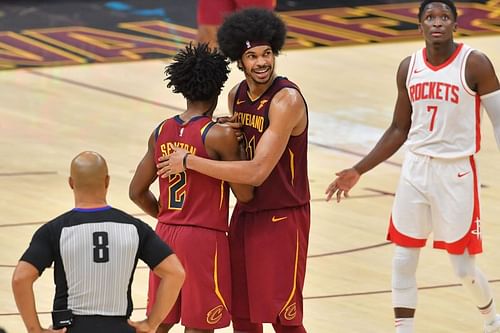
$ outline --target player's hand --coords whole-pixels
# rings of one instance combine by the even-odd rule
[[[145,320],[139,321],[134,321],[128,320],[128,324],[134,328],[136,333],[155,333],[157,329],[157,327],[153,327],[146,318]]]
[[[240,143],[243,139],[243,133],[241,130],[242,125],[241,123],[237,121],[237,117],[234,115],[230,117],[229,116],[219,117],[217,119],[217,123],[227,126],[231,127],[235,132],[236,138]]]
[[[351,169],[346,169],[336,173],[337,178],[328,186],[325,192],[327,196],[325,201],[329,201],[335,194],[338,202],[342,201],[341,200],[343,194],[345,198],[349,197],[349,192],[352,187],[359,181],[360,175],[354,168],[349,168]]]
[[[179,173],[185,171],[183,164],[183,160],[185,155],[189,153],[187,150],[180,148],[174,148],[174,152],[169,155],[162,156],[158,159],[157,168],[157,175],[162,178],[165,178],[171,175]]]

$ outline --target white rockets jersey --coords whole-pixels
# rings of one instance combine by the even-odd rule
[[[465,67],[467,59],[472,50],[468,45],[458,44],[457,48],[450,58],[444,63],[438,66],[434,66],[427,61],[425,48],[412,54],[406,85],[412,107],[411,126],[406,144],[409,150],[417,154],[441,158],[454,158],[470,156],[479,151],[480,147],[480,104],[479,95],[467,86],[465,78]]]

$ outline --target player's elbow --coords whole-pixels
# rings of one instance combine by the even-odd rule
[[[270,171],[264,170],[262,166],[256,165],[255,167],[251,168],[249,168],[250,173],[247,178],[248,180],[246,183],[255,187],[261,186],[268,177],[270,173]]]
[[[242,191],[239,191],[237,194],[235,191],[235,195],[238,201],[243,203],[247,203],[251,201],[253,199],[254,195],[254,188],[253,186],[249,186],[249,188]]]
[[[130,184],[129,189],[129,196],[130,200],[137,204],[140,200],[142,196],[142,192],[136,188],[133,184]]]

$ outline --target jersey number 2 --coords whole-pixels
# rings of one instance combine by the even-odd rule
[[[181,210],[183,206],[185,200],[186,192],[186,172],[182,172],[177,174],[171,175],[169,177],[169,197],[168,204],[169,209],[176,210]]]
[[[93,253],[93,258],[94,262],[98,263],[102,263],[110,261],[109,260],[109,248],[108,233],[106,232],[94,232],[93,235],[93,246],[94,244]]]

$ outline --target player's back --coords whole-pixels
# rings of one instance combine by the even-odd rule
[[[310,198],[307,163],[308,125],[303,132],[296,136],[291,136],[279,161],[263,184],[255,189],[253,200],[246,204],[237,203],[244,211],[253,211],[298,206],[308,203]],[[238,88],[233,105],[233,112],[243,125],[242,129],[245,135],[248,157],[252,160],[257,145],[264,132],[269,126],[269,110],[272,98],[281,90],[285,88],[291,88],[301,92],[296,85],[284,77],[277,77],[269,88],[256,100],[251,100],[247,94],[248,86],[246,81],[241,82]]]
[[[159,179],[160,189],[160,209],[158,217],[158,222],[176,225],[188,225],[199,226],[227,232],[228,224],[229,190],[228,184],[223,181],[204,175],[193,170],[185,170],[185,171],[168,177]],[[199,116],[191,118],[188,122],[184,122],[178,115],[165,121],[155,131],[156,141],[155,156],[156,160],[161,156],[170,155],[175,147],[183,148],[195,155],[206,158],[210,158],[205,146],[205,139],[211,127],[215,124],[209,117]]]

